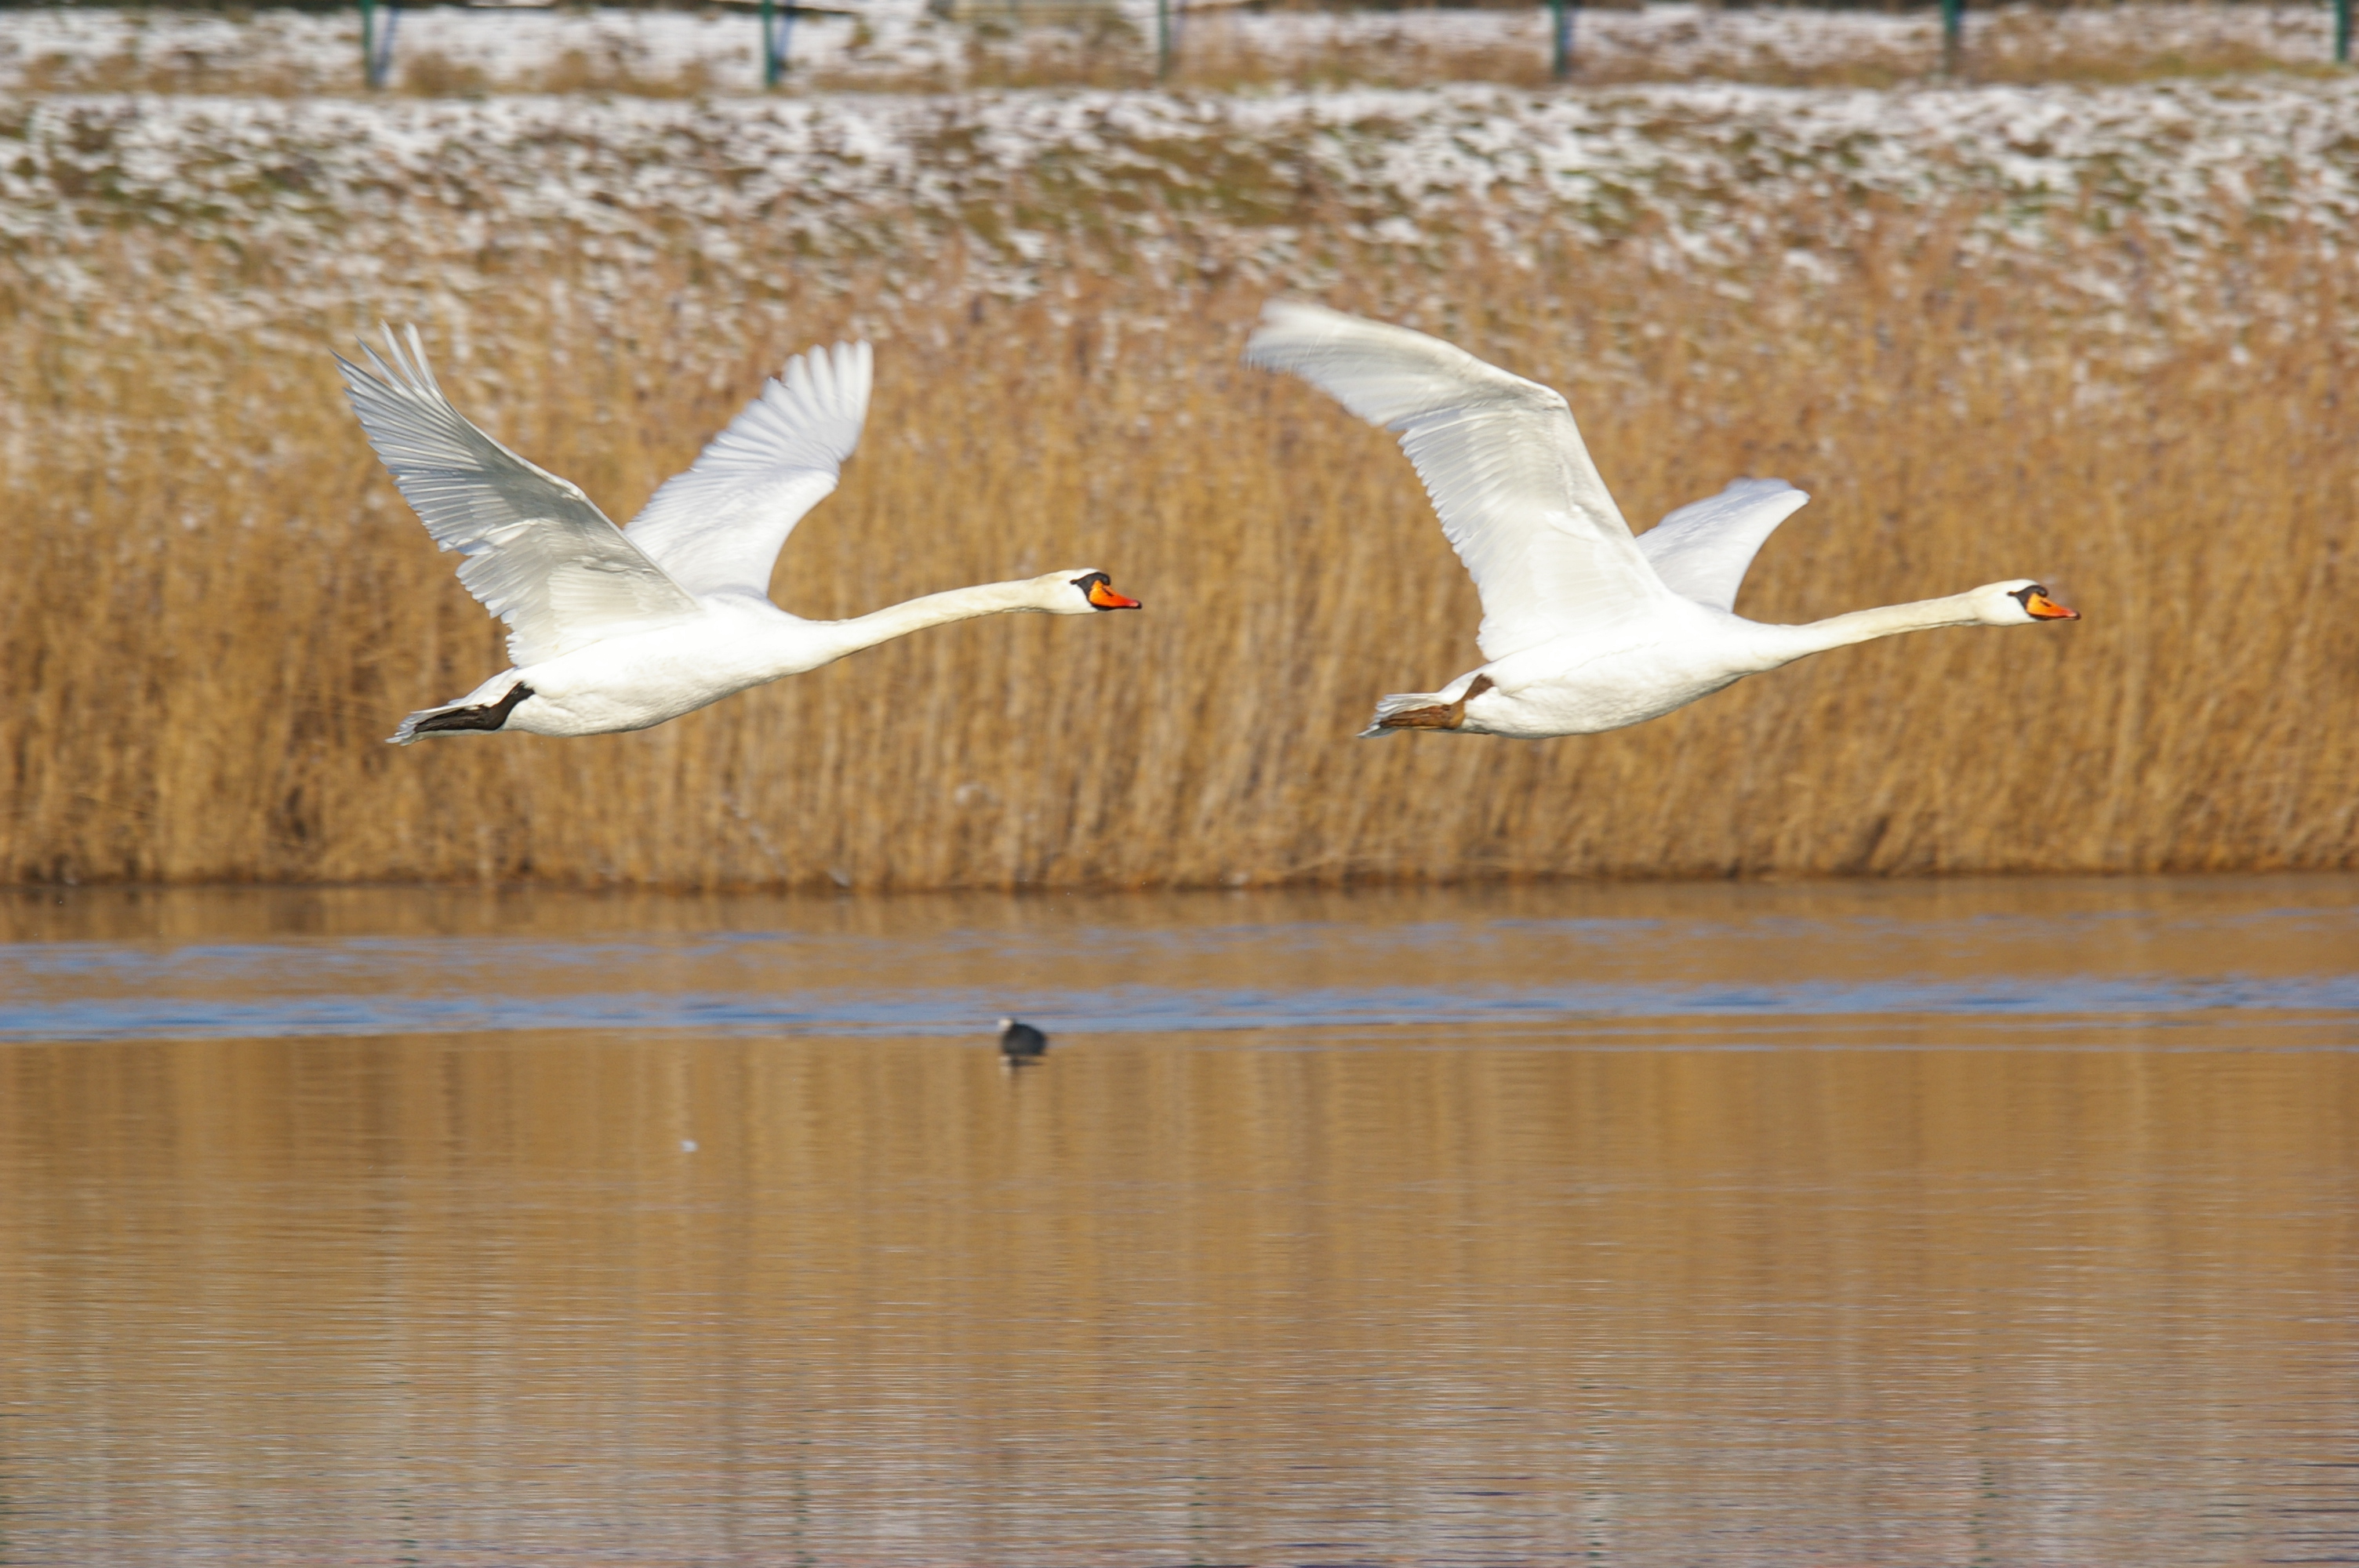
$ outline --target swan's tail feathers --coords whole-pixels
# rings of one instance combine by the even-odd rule
[[[387,743],[408,746],[428,734],[457,732],[493,732],[501,730],[516,706],[537,694],[520,680],[495,702],[452,704],[411,713],[405,718]]]
[[[1478,676],[1455,698],[1441,693],[1388,694],[1380,699],[1371,726],[1360,732],[1359,738],[1379,738],[1402,730],[1456,730],[1463,728],[1466,704],[1470,698],[1492,688],[1489,677]]]
[[[410,713],[399,724],[395,734],[387,739],[387,743],[406,746],[414,743],[424,736],[451,727],[435,722],[450,716],[466,714],[469,710],[464,705],[451,705]]]

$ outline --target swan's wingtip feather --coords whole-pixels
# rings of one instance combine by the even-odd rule
[[[343,383],[348,397],[357,400],[380,383],[364,368],[331,348],[330,352],[338,368],[340,377]]]
[[[1331,326],[1327,319],[1338,314],[1321,307],[1293,300],[1275,299],[1265,302],[1257,323],[1249,335],[1243,355],[1245,362],[1263,368],[1277,369],[1290,368],[1279,361],[1289,348],[1299,347],[1303,338],[1327,335],[1319,330]]]
[[[1741,476],[1727,481],[1723,493],[1748,492],[1765,496],[1775,494],[1796,494],[1807,502],[1810,494],[1787,480],[1773,476]]]
[[[815,345],[788,359],[772,383],[802,406],[804,416],[821,412],[842,413],[864,418],[873,387],[873,350],[866,340]]]
[[[1259,318],[1266,328],[1281,328],[1288,324],[1298,325],[1314,323],[1331,327],[1359,322],[1361,319],[1314,301],[1278,297],[1265,302]]]
[[[365,373],[374,385],[387,388],[397,389],[400,384],[399,379],[392,365],[377,349],[364,337],[355,340],[367,363]]]
[[[349,383],[364,392],[369,387],[353,380],[357,375],[367,375],[368,381],[401,395],[441,397],[441,391],[426,358],[418,327],[409,323],[397,330],[391,322],[380,319],[377,330],[384,341],[382,350],[364,334],[354,341],[367,362],[367,371],[339,354],[334,354]]]

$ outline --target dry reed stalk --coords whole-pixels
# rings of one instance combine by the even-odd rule
[[[799,613],[841,615],[954,584],[1102,564],[1149,610],[1109,620],[993,619],[919,635],[633,737],[379,743],[404,710],[456,696],[504,664],[498,638],[377,470],[333,386],[321,324],[225,341],[168,322],[131,343],[21,309],[5,330],[6,579],[0,586],[5,880],[508,880],[705,886],[1134,886],[1496,877],[2333,867],[2359,861],[2351,712],[2359,684],[2347,547],[2359,456],[2340,412],[2351,286],[2313,241],[2254,232],[2218,282],[2281,301],[2283,330],[2158,322],[2136,363],[2113,351],[2048,285],[1960,266],[1949,248],[1865,245],[1832,282],[1764,267],[1752,295],[1650,270],[1642,247],[1469,264],[1445,277],[1364,266],[1328,297],[1415,321],[1565,389],[1635,523],[1749,472],[1788,476],[1817,497],[1767,548],[1739,608],[1761,619],[1804,619],[2027,573],[2046,578],[2089,619],[2056,632],[1930,633],[1820,657],[1628,732],[1535,744],[1442,737],[1351,741],[1377,694],[1430,687],[1474,664],[1475,600],[1392,442],[1310,391],[1236,364],[1261,287],[1231,277],[1190,292],[1082,271],[1023,306],[968,294],[947,262],[885,333],[870,432],[842,488],[789,542],[776,590]],[[789,295],[785,326],[749,315],[740,341],[680,326],[698,285],[687,267],[606,313],[549,275],[516,278],[499,319],[428,325],[448,386],[490,429],[625,517],[788,353],[886,313],[857,288]],[[207,265],[147,248],[142,265]]]

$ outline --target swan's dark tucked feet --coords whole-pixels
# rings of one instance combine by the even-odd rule
[[[1463,728],[1467,701],[1494,687],[1489,676],[1478,676],[1462,696],[1455,701],[1386,711],[1381,707],[1370,732],[1394,730],[1422,729],[1454,730]]]
[[[522,702],[537,695],[529,686],[518,681],[495,703],[429,710],[407,721],[394,740],[403,742],[418,734],[450,731],[497,731],[504,727],[514,709]]]

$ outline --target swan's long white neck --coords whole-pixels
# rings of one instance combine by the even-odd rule
[[[1897,634],[1937,628],[1984,624],[1980,590],[1941,598],[1862,610],[1800,625],[1761,625],[1763,651],[1771,657],[1765,668],[1774,667],[1814,654]]]
[[[1025,611],[1046,611],[1037,579],[984,584],[924,596],[852,619],[815,624],[826,654],[822,664],[927,628],[994,614]],[[799,669],[812,667],[806,645]]]

